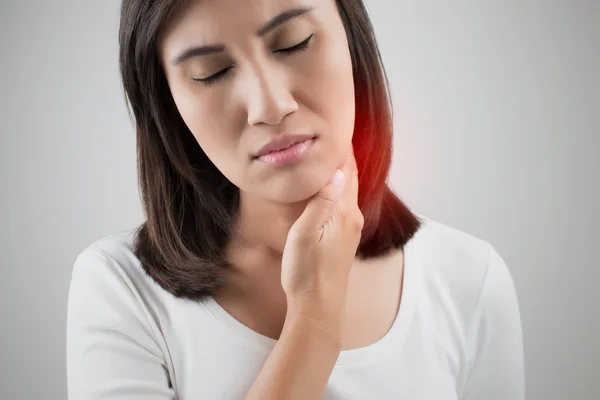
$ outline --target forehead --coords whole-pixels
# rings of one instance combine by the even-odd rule
[[[181,4],[171,16],[165,25],[161,33],[161,41],[169,43],[175,40],[191,40],[205,42],[223,41],[235,40],[237,35],[247,37],[254,32],[265,22],[284,11],[295,8],[315,8],[321,0],[183,0]]]

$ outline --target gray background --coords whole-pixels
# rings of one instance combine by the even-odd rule
[[[600,1],[574,0],[518,1],[421,1],[369,0],[369,7],[391,82],[395,104],[396,137],[391,184],[413,210],[491,242],[503,256],[515,279],[523,321],[528,399],[600,399],[598,254],[600,143]],[[1,1],[0,9],[0,144],[1,186],[0,243],[2,278],[0,282],[0,379],[3,399],[66,399],[65,366],[65,314],[70,272],[76,256],[85,246],[104,236],[134,227],[142,218],[136,183],[134,135],[121,93],[117,64],[117,31],[120,0]]]

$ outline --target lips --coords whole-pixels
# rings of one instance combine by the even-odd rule
[[[284,134],[273,139],[259,149],[255,156],[257,158],[263,155],[281,150],[302,142],[315,138],[317,136],[310,134]]]

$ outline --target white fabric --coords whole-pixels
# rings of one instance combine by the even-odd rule
[[[405,247],[405,266],[404,289],[399,313],[390,331],[379,341],[369,346],[342,352],[331,375],[323,398],[327,400],[356,399],[451,400],[522,400],[525,396],[525,382],[522,331],[516,292],[511,275],[503,259],[489,243],[420,215],[425,222],[421,229]],[[67,367],[69,400],[90,399],[149,400],[156,399],[215,400],[243,399],[276,341],[252,330],[233,318],[211,298],[197,302],[175,298],[146,276],[132,250],[133,230],[97,241],[79,255],[74,265],[68,303],[67,336]]]

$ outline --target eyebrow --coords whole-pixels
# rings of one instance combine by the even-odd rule
[[[263,36],[288,21],[294,18],[304,14],[314,9],[314,7],[299,7],[301,8],[296,8],[285,11],[274,17],[257,30],[255,34],[257,36]],[[183,51],[172,60],[172,65],[175,66],[193,57],[204,56],[222,52],[225,50],[225,46],[221,44],[210,44],[212,45],[198,46],[189,48]]]

